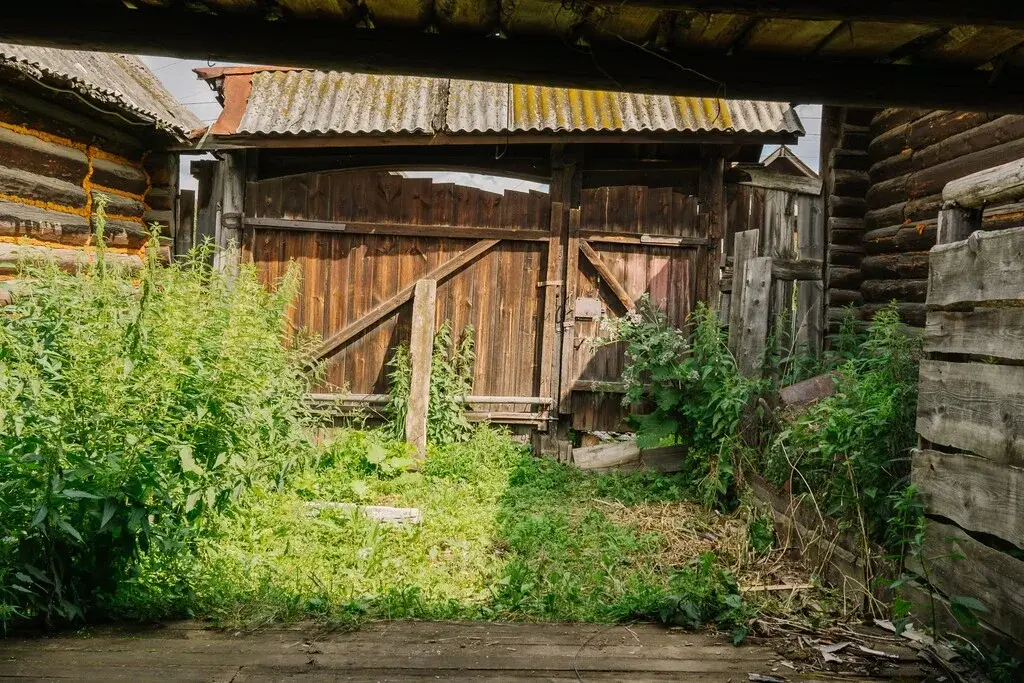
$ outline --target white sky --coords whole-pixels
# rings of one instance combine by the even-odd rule
[[[192,70],[201,67],[231,65],[225,62],[212,62],[164,57],[141,56],[142,61],[148,66],[174,96],[207,124],[215,122],[221,110],[214,93],[205,82],[198,79]],[[813,169],[820,172],[819,146],[820,138],[821,105],[798,105],[796,110],[806,130],[806,135],[800,138],[798,143],[790,148]],[[502,179],[474,174],[466,174],[410,172],[410,176],[430,176],[446,182],[454,182],[459,178],[462,183],[498,192],[505,188],[523,191],[531,189],[547,189],[544,185],[511,179]],[[182,188],[195,189],[195,182],[188,172],[188,157],[184,157],[182,167]],[[770,154],[777,146],[765,145],[763,156]]]

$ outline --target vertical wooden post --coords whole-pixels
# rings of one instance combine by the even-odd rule
[[[765,200],[765,238],[762,242],[762,254],[769,257],[788,260],[797,258],[794,237],[796,226],[795,196],[791,193],[779,190],[767,190]],[[775,330],[775,344],[783,358],[788,356],[792,340],[791,331],[793,323],[792,304],[793,283],[789,281],[777,281],[773,283],[770,308],[770,319]]]
[[[940,210],[938,217],[937,244],[945,244],[966,239],[973,232],[982,228],[982,208],[963,208],[951,203]]]
[[[700,235],[708,239],[708,246],[699,250],[697,262],[697,300],[706,302],[713,309],[717,303],[717,296],[719,277],[719,260],[718,255],[725,228],[725,204],[724,157],[720,149],[716,147],[702,149],[698,182],[698,200],[699,210],[698,223]]]
[[[414,294],[411,327],[410,354],[412,367],[406,421],[406,440],[415,447],[416,457],[422,460],[426,455],[427,433],[427,424],[436,302],[436,280],[422,279],[416,282]]]
[[[738,369],[746,376],[751,377],[760,374],[766,349],[766,343],[769,324],[772,259],[768,257],[758,257],[747,262],[745,269],[742,296],[738,303],[741,310],[740,338],[736,355]]]
[[[177,218],[178,223],[174,239],[174,255],[180,256],[188,253],[195,245],[195,192],[191,190],[182,190],[178,195]]]
[[[822,279],[814,281],[802,281],[797,284],[798,290],[797,312],[796,317],[798,346],[802,346],[817,359],[821,356],[824,343],[824,267],[825,243],[823,206],[823,199],[819,196],[802,195],[797,198],[798,243],[799,259],[822,260]]]
[[[750,260],[758,256],[760,235],[758,230],[749,230],[735,234],[732,285],[730,309],[728,343],[729,348],[735,357],[738,351],[743,325],[742,295],[744,287],[746,267]]]
[[[244,200],[247,170],[245,150],[225,152],[217,167],[217,174],[220,178],[220,197],[215,199],[218,205],[216,225],[216,243],[219,250],[214,259],[214,266],[230,275],[237,273],[240,261],[240,253],[242,238]]]
[[[565,274],[565,295],[560,370],[561,375],[558,414],[565,415],[572,413],[571,404],[572,385],[576,379],[574,369],[576,281],[579,268],[579,244],[580,208],[571,208],[569,214]]]

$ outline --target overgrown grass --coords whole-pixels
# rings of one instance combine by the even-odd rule
[[[165,616],[169,594],[193,595],[191,604],[175,605],[228,623],[252,626],[275,621],[312,617],[344,624],[367,618],[455,618],[610,622],[637,619],[661,620],[696,628],[706,623],[741,628],[748,618],[734,581],[712,555],[695,554],[668,568],[662,557],[664,538],[613,518],[609,506],[682,501],[692,492],[691,480],[648,474],[594,476],[552,461],[537,459],[498,430],[479,426],[467,442],[432,448],[422,471],[388,470],[371,461],[403,460],[406,446],[389,441],[384,433],[345,431],[325,447],[325,457],[282,490],[254,487],[235,507],[223,514],[217,532],[198,550],[192,571],[168,586],[168,572],[158,560],[119,596],[126,612],[139,616]],[[420,508],[423,524],[395,527],[345,512],[326,511],[312,518],[305,503],[315,499]]]

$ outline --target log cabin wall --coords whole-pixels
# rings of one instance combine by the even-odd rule
[[[26,93],[10,83],[0,86],[0,277],[11,277],[24,243],[53,248],[58,261],[71,266],[93,250],[94,237],[90,219],[99,193],[108,197],[106,243],[111,251],[123,254],[127,262],[141,262],[140,251],[148,239],[148,224],[153,221],[161,223],[161,233],[170,237],[178,183],[176,154],[151,151],[153,145],[109,122]]]
[[[1024,157],[1024,116],[886,108],[871,117],[867,150],[870,163],[862,209],[853,210],[854,201],[839,199],[841,186],[852,194],[865,187],[860,176],[842,179],[850,163],[862,164],[862,157],[849,155],[851,145],[845,136],[830,158],[830,181],[835,189],[829,203],[829,291],[830,319],[834,330],[843,314],[839,307],[851,303],[862,305],[860,317],[867,318],[890,301],[898,301],[903,320],[913,327],[924,327],[928,268],[928,251],[935,243],[942,188],[948,181]],[[1024,222],[1024,203],[986,207],[982,229],[993,230],[1016,226]],[[831,212],[844,204],[852,208],[843,214]],[[857,268],[858,249],[864,253]]]
[[[825,202],[827,242],[826,247],[826,321],[828,335],[837,333],[846,309],[850,306],[859,306],[863,302],[860,285],[862,279],[860,268],[864,251],[863,239],[865,230],[864,216],[867,210],[865,198],[869,185],[868,171],[871,163],[868,151],[870,140],[870,123],[875,110],[841,107],[825,107],[823,113],[821,158],[827,160],[822,191]]]

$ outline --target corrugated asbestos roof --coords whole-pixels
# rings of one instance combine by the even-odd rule
[[[46,48],[0,43],[0,64],[12,67],[33,78],[52,86],[56,83],[85,97],[94,105],[106,111],[115,111],[132,119],[150,122],[155,128],[170,132],[182,140],[191,131],[202,127],[202,122],[172,96],[138,58],[131,55]]]
[[[255,71],[246,106],[235,133],[254,135],[291,134],[295,135],[420,133],[427,134],[518,133],[675,132],[698,133],[803,134],[804,128],[790,105],[784,103],[632,94],[405,76],[387,76],[303,70]]]

